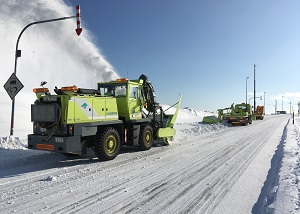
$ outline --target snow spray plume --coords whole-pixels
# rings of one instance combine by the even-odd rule
[[[22,57],[18,58],[17,75],[24,86],[22,90],[16,97],[16,124],[18,121],[18,112],[24,115],[24,109],[18,109],[18,102],[25,101],[24,106],[26,106],[26,119],[23,121],[29,121],[31,131],[30,114],[30,105],[35,98],[31,88],[38,87],[43,80],[48,82],[47,86],[53,94],[54,86],[62,87],[60,86],[76,85],[83,88],[96,88],[97,82],[112,80],[118,77],[114,69],[104,58],[97,47],[91,41],[91,37],[89,31],[82,25],[84,29],[79,38],[75,33],[76,23],[76,18],[55,22],[45,23],[31,26],[24,32],[20,40],[18,49],[22,50]],[[76,8],[70,7],[65,4],[63,0],[48,1],[46,0],[9,0],[0,0],[1,9],[0,18],[0,33],[1,43],[0,48],[1,72],[0,85],[3,86],[14,70],[15,50],[17,38],[24,27],[30,23],[50,19],[72,16],[76,15]],[[10,99],[2,87],[0,87],[0,97],[5,98],[0,101],[10,103]],[[10,109],[5,109],[6,119],[10,116]],[[30,99],[23,100],[27,96],[31,96]],[[0,124],[4,122],[2,117]]]

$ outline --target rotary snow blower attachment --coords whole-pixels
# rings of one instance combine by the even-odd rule
[[[141,75],[139,79],[143,80],[143,84],[142,95],[145,102],[144,104],[143,117],[147,118],[151,118],[151,122],[153,127],[156,134],[156,138],[154,144],[157,145],[169,145],[169,140],[173,140],[174,136],[175,136],[176,132],[174,128],[175,121],[176,121],[182,97],[180,94],[179,101],[174,104],[168,108],[164,110],[156,101],[156,97],[154,93],[154,89],[150,81],[147,76]],[[169,113],[173,106],[177,106],[174,113]]]

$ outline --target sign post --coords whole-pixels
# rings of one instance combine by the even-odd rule
[[[13,73],[4,85],[4,87],[8,94],[12,100],[12,107],[11,122],[10,135],[13,135],[14,119],[14,111],[15,97],[18,92],[24,87],[22,83],[20,82],[15,73]]]

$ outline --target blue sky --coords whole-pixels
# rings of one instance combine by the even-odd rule
[[[248,99],[253,97],[254,85],[253,67],[256,63],[256,92],[258,97],[262,95],[262,100],[256,98],[256,104],[263,105],[265,92],[266,113],[274,112],[275,99],[278,104],[278,110],[281,110],[283,100],[283,110],[289,112],[290,104],[297,110],[297,104],[300,99],[300,58],[300,2],[296,0],[286,1],[273,0],[265,1],[215,0],[211,1],[205,0],[153,0],[149,1],[133,0],[88,1],[84,0],[65,0],[66,3],[75,6],[80,3],[83,30],[87,29],[92,32],[94,41],[106,58],[114,67],[120,76],[136,79],[142,74],[148,75],[154,86],[158,102],[165,104],[172,104],[177,101],[179,93],[183,95],[182,107],[186,106],[199,110],[215,111],[219,108],[229,107],[233,103],[246,102],[246,77],[248,77]]]

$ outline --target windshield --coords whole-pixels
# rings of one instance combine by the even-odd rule
[[[125,84],[123,85],[104,84],[103,85],[99,85],[98,89],[101,93],[101,95],[116,96],[126,96],[126,86]]]

